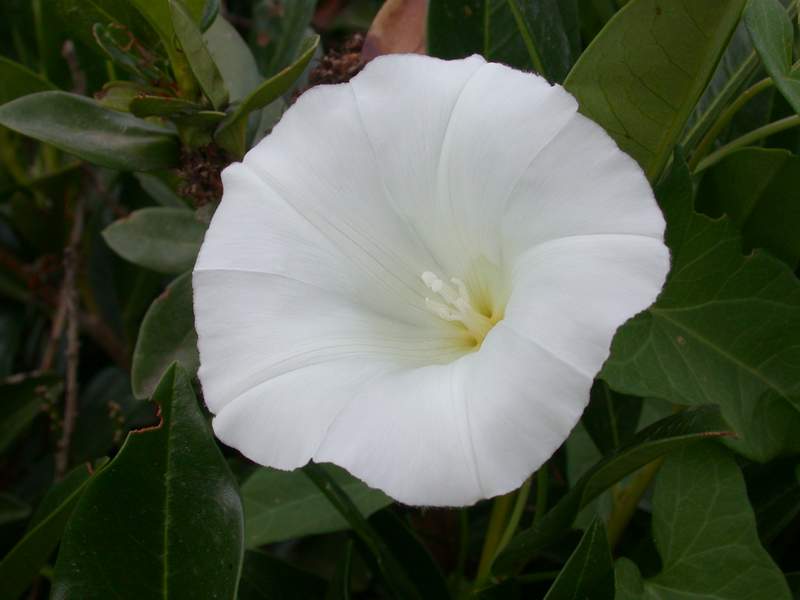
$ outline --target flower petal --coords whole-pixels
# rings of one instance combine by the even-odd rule
[[[611,340],[618,327],[631,317],[647,307],[656,299],[669,269],[669,253],[661,241],[647,236],[619,234],[590,234],[558,239],[537,245],[518,258],[514,266],[511,286],[513,290],[505,311],[505,322],[509,328],[531,340],[588,377],[594,377],[608,356]]]
[[[241,270],[198,270],[193,275],[195,317],[201,366],[198,373],[203,386],[205,401],[212,412],[217,413],[234,400],[270,379],[305,367],[343,359],[390,361],[396,366],[414,367],[423,364],[448,362],[457,355],[452,338],[458,334],[439,324],[437,328],[413,326],[370,311],[346,298],[285,277]],[[309,386],[318,384],[312,380]]]
[[[536,157],[519,180],[511,194],[503,222],[503,232],[506,259],[512,259],[535,244],[566,236],[597,233],[631,233],[663,240],[665,223],[646,178],[637,163],[621,151],[603,128],[577,113],[553,141]]]

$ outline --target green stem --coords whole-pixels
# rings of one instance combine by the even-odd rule
[[[538,523],[543,517],[547,508],[549,476],[548,466],[546,462],[539,470],[537,473],[537,479],[536,500],[534,518],[534,523]]]
[[[706,155],[714,142],[740,109],[754,97],[763,91],[768,89],[774,85],[772,78],[765,78],[752,86],[746,90],[730,105],[726,108],[707,132],[696,149],[689,164],[690,170],[694,171],[700,162]]]
[[[607,529],[609,544],[612,549],[616,546],[630,521],[642,497],[652,482],[664,459],[658,459],[641,468],[634,477],[630,484],[619,493],[614,499],[612,511],[608,523]]]
[[[475,582],[475,589],[480,589],[488,579],[491,573],[491,568],[497,553],[497,549],[500,542],[508,520],[508,517],[513,505],[516,492],[497,497],[494,501],[487,531],[480,559]]]
[[[516,531],[525,508],[530,491],[532,478],[528,478],[519,490],[515,501],[511,516],[496,550],[495,557],[499,554],[512,538]]]
[[[699,162],[694,172],[700,172],[712,166],[733,152],[741,148],[752,144],[755,142],[780,132],[800,125],[800,115],[793,115],[758,128],[736,139],[722,147]]]
[[[467,508],[462,508],[459,512],[459,547],[454,584],[456,592],[461,589],[461,584],[464,579],[469,548],[469,518]],[[456,593],[455,596],[459,595]]]

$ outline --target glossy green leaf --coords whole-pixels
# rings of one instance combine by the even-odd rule
[[[294,63],[300,54],[308,32],[317,2],[313,0],[294,0],[282,3],[280,12],[278,13],[272,0],[258,0],[253,7],[253,20],[249,41],[260,70],[267,79]]]
[[[372,524],[366,520],[363,514],[337,482],[330,472],[314,462],[306,466],[304,472],[328,500],[350,525],[359,541],[365,548],[370,561],[394,597],[404,600],[422,599],[426,597],[418,586],[413,573],[409,572],[398,559],[394,552]]]
[[[66,530],[56,564],[51,597],[55,600],[79,598],[149,598],[235,599],[243,555],[243,511],[235,480],[215,443],[213,435],[197,403],[189,376],[179,365],[173,365],[164,375],[152,399],[160,406],[162,422],[159,426],[131,433],[116,458],[94,478],[79,502]]]
[[[151,305],[142,322],[133,356],[131,377],[134,396],[138,398],[147,398],[152,395],[163,375],[173,362],[178,362],[184,370],[193,376],[199,365],[199,357],[197,349],[197,335],[194,328],[194,318],[192,304],[192,292],[191,273],[185,273],[174,280],[166,289]]]
[[[791,595],[783,575],[759,542],[754,519],[741,473],[734,460],[723,448],[711,443],[703,443],[682,450],[667,458],[657,477],[653,501],[653,534],[662,562],[662,569],[657,575],[643,580],[636,565],[627,559],[620,559],[616,565],[618,587],[616,599],[623,600],[667,598],[678,600],[701,598],[712,600],[745,600],[756,598],[775,600],[791,600]]]
[[[86,466],[80,466],[73,470],[50,490],[37,510],[25,534],[0,562],[0,588],[3,592],[3,598],[15,599],[31,584],[56,547],[78,500],[84,492],[90,480],[90,474]]]
[[[698,405],[718,402],[725,418],[740,436],[730,443],[749,457],[764,460],[783,452],[800,450],[800,438],[795,434],[800,426],[800,364],[797,360],[797,340],[800,335],[800,283],[792,271],[779,260],[759,250],[744,257],[740,235],[726,219],[713,220],[692,210],[692,185],[685,163],[678,160],[665,184],[656,191],[667,221],[666,241],[672,252],[672,269],[661,295],[651,308],[627,322],[616,334],[601,376],[616,390],[645,397],[657,397],[676,404]]]
[[[604,524],[600,518],[596,517],[586,530],[579,544],[566,563],[543,600],[606,600],[614,597],[614,566]]]
[[[353,551],[353,540],[348,540],[345,546],[345,550],[342,554],[328,588],[325,598],[325,600],[351,600],[351,578]]]
[[[642,398],[618,393],[610,389],[607,383],[598,378],[593,385],[590,396],[590,401],[582,417],[582,423],[598,449],[603,454],[607,454],[630,440],[635,434],[642,408]]]
[[[124,171],[144,171],[172,167],[178,160],[178,139],[170,130],[126,114],[104,108],[94,100],[64,92],[52,91],[28,95],[0,106],[0,124],[25,135],[50,144],[95,164]]]
[[[565,81],[565,88],[578,98],[581,112],[603,126],[623,150],[637,160],[652,182],[658,178],[712,74],[739,19],[745,0],[705,0],[701,2],[663,2],[659,0],[630,0],[612,19],[581,56]]]
[[[144,267],[163,273],[178,274],[193,268],[207,225],[196,218],[195,213],[187,208],[154,207],[141,209],[113,223],[103,231],[103,237],[111,248],[124,259]]]
[[[4,81],[0,89],[0,105],[4,104],[23,96],[34,93],[43,91],[54,90],[55,86],[24,66],[0,55],[0,80]]]
[[[156,174],[148,173],[136,173],[134,176],[142,188],[155,202],[164,207],[175,208],[187,208],[187,203],[181,198],[164,178]]]
[[[621,447],[589,469],[571,489],[544,517],[539,523],[515,536],[497,558],[494,571],[507,574],[526,562],[538,552],[559,539],[563,532],[570,527],[580,510],[614,484],[646,464],[679,448],[703,438],[730,434],[727,425],[722,419],[717,406],[706,406],[684,411],[665,418],[642,430],[627,444]]]
[[[29,427],[38,414],[42,413],[43,404],[57,400],[61,387],[60,381],[54,376],[50,375],[29,377],[20,381],[0,383],[0,453],[5,452]]]
[[[729,155],[704,174],[698,193],[697,207],[714,218],[726,213],[734,226],[741,232],[746,253],[755,248],[765,248],[794,268],[800,261],[800,238],[797,234],[800,229],[800,157],[782,149],[744,148]]]
[[[244,560],[237,599],[242,600],[308,600],[321,599],[324,595],[326,587],[325,581],[313,573],[296,568],[281,560],[259,551],[247,551],[244,556]]]
[[[487,60],[504,63],[517,68],[539,72],[553,81],[562,81],[571,67],[577,48],[577,12],[571,3],[557,0],[432,0],[429,6],[428,27],[428,47],[430,55],[442,58],[461,58],[476,53],[482,54]]]
[[[173,28],[181,49],[200,87],[215,109],[222,109],[228,103],[228,93],[221,74],[208,49],[200,28],[181,0],[168,0]]]
[[[179,115],[190,114],[204,109],[202,105],[192,102],[177,98],[158,96],[150,96],[138,94],[130,100],[129,111],[136,116],[141,117],[157,116],[162,117],[173,117]]]
[[[242,484],[242,494],[245,506],[246,520],[246,545],[251,548],[274,542],[311,535],[331,532],[348,528],[348,523],[334,508],[301,470],[283,471],[267,468],[259,468]],[[352,500],[362,513],[367,516],[392,503],[391,499],[381,492],[370,488],[341,468],[330,465],[320,467],[325,469]]]
[[[303,49],[295,62],[260,85],[241,102],[226,118],[220,125],[215,133],[215,137],[222,146],[237,156],[242,157],[245,151],[247,118],[250,113],[271,103],[285,93],[300,76],[313,56],[319,44],[320,37],[316,35],[307,39]]]
[[[743,19],[756,49],[768,74],[772,77],[775,84],[796,113],[800,114],[800,71],[792,71],[794,29],[787,12],[778,0],[748,0]]]

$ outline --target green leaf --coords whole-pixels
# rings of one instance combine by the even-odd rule
[[[653,501],[653,535],[662,561],[662,571],[643,581],[636,566],[626,558],[617,562],[618,600],[665,598],[679,600],[701,598],[712,600],[745,600],[753,598],[768,598],[772,600],[791,600],[791,594],[780,571],[760,544],[742,476],[734,460],[720,447],[711,443],[703,443],[682,450],[667,458],[657,477]]]
[[[312,462],[307,465],[304,472],[342,516],[347,520],[359,540],[365,547],[371,561],[393,596],[401,600],[421,599],[426,597],[417,586],[412,576],[398,560],[393,551],[336,481],[329,471]]]
[[[3,591],[3,598],[15,598],[22,594],[39,573],[40,568],[46,563],[59,541],[76,504],[90,482],[90,473],[86,466],[80,466],[69,473],[48,492],[34,516],[24,536],[6,555],[0,563],[0,587]]]
[[[218,448],[208,425],[197,403],[189,377],[181,367],[173,364],[160,382],[152,400],[160,405],[162,422],[156,427],[131,433],[113,462],[95,477],[78,504],[66,530],[55,568],[52,596],[54,600],[78,598],[135,598],[143,600],[169,597],[198,599],[235,598],[243,555],[243,512],[235,480]]]
[[[655,305],[624,324],[612,341],[611,354],[600,375],[611,387],[624,393],[664,399],[675,404],[699,405],[718,402],[725,418],[740,436],[729,443],[751,458],[765,460],[783,452],[800,450],[800,438],[795,434],[800,426],[800,364],[797,360],[797,340],[800,335],[800,282],[785,264],[761,251],[743,257],[741,239],[727,219],[713,220],[692,210],[692,184],[685,163],[677,159],[670,176],[656,192],[667,220],[666,241],[672,252],[672,270]]]
[[[281,560],[259,551],[247,551],[245,554],[237,600],[310,600],[323,597],[326,587],[324,580],[313,573],[296,568]]]
[[[138,94],[130,100],[129,111],[137,117],[147,117],[151,116],[166,117],[173,117],[177,115],[190,115],[203,109],[202,105],[179,98],[175,98],[160,96],[151,96]]]
[[[549,511],[539,523],[515,536],[497,558],[494,569],[498,573],[508,573],[526,562],[538,552],[559,539],[565,529],[569,528],[581,509],[615,483],[644,465],[681,447],[706,437],[728,435],[727,424],[722,420],[717,406],[705,406],[687,410],[665,418],[642,430],[631,441],[600,461],[587,471],[565,496]]]
[[[196,218],[194,212],[186,208],[151,207],[138,210],[108,226],[103,232],[103,237],[111,248],[124,259],[136,264],[162,273],[179,274],[192,269],[205,234],[206,225]]]
[[[353,550],[353,540],[348,540],[345,546],[345,549],[337,565],[336,570],[328,588],[325,598],[327,600],[351,600],[351,577]]]
[[[152,395],[163,375],[173,362],[177,362],[190,374],[194,374],[199,366],[199,357],[197,349],[197,335],[194,328],[194,318],[192,304],[192,286],[191,273],[185,273],[175,279],[157,299],[153,301],[142,322],[133,355],[131,376],[134,396],[138,398],[147,398]]]
[[[562,81],[574,61],[573,48],[577,49],[577,12],[567,2],[553,0],[432,0],[429,6],[428,21],[428,50],[432,56],[449,59],[466,57],[474,53],[482,54],[486,59],[526,70],[533,69],[553,81]]]
[[[743,20],[766,70],[773,80],[777,88],[792,107],[796,113],[800,114],[800,72],[792,72],[792,64],[794,29],[791,21],[786,11],[778,0],[749,0],[745,10]]]
[[[593,385],[590,396],[590,401],[582,417],[582,423],[598,449],[604,456],[630,440],[636,431],[642,407],[642,398],[620,394],[610,389],[607,383],[598,378]]]
[[[651,181],[657,180],[695,105],[703,92],[739,19],[745,0],[706,0],[702,2],[663,2],[659,0],[630,0],[612,19],[581,56],[565,81],[565,88],[578,98],[581,112],[604,127],[623,150],[637,160]]]
[[[55,0],[55,9],[60,21],[68,31],[80,40],[88,47],[101,50],[96,44],[93,34],[93,27],[97,22],[104,26],[108,26],[114,23],[123,26],[141,43],[151,51],[155,51],[159,38],[157,34],[133,3],[128,0]]]
[[[319,44],[320,37],[316,35],[306,40],[302,51],[294,63],[261,84],[242,101],[225,119],[220,125],[215,133],[215,137],[222,146],[238,157],[242,157],[246,149],[246,135],[247,117],[251,112],[264,107],[280,97],[302,74],[315,52]]]
[[[172,208],[187,208],[186,202],[180,198],[171,186],[161,177],[155,174],[149,173],[136,173],[134,176],[144,191],[157,203],[162,206]]]
[[[166,87],[172,80],[165,62],[159,57],[151,53],[139,45],[131,42],[131,32],[115,24],[109,24],[95,23],[91,30],[97,46],[102,49],[115,65],[120,67],[139,79],[143,79],[154,85],[160,84]]]
[[[170,130],[126,114],[105,108],[95,101],[84,97],[63,92],[53,91],[28,95],[0,106],[0,124],[27,136],[50,144],[90,162],[122,171],[145,171],[171,167],[178,162],[178,139]]]
[[[796,236],[800,228],[800,204],[797,191],[800,187],[800,157],[782,149],[744,148],[729,155],[704,174],[698,193],[697,208],[715,218],[725,213],[742,235],[746,253],[755,248],[765,248],[794,268],[800,261],[800,237]]]
[[[604,524],[600,518],[596,517],[586,530],[579,544],[564,566],[543,600],[574,600],[579,598],[589,600],[604,600],[612,598],[614,594],[614,566]]]
[[[232,25],[220,15],[204,35],[205,42],[212,57],[221,72],[232,103],[236,102],[242,99],[255,89],[262,81],[255,59],[247,45]]]
[[[19,381],[0,383],[0,453],[6,452],[9,448],[29,427],[33,421],[42,411],[45,403],[55,401],[60,392],[61,384],[59,379],[51,375],[29,377]]]
[[[4,104],[23,96],[34,93],[56,89],[55,86],[24,66],[0,55],[0,80],[4,81],[0,89],[0,105]]]
[[[228,103],[228,92],[225,86],[222,76],[207,47],[201,31],[194,19],[181,0],[168,0],[173,28],[188,63],[200,87],[215,109],[219,110]]]
[[[246,522],[245,531],[247,547],[255,547],[274,542],[346,529],[349,525],[301,470],[283,471],[267,468],[259,468],[242,484],[242,494],[245,506]],[[342,469],[333,465],[324,465],[320,468],[326,470],[351,499],[362,513],[367,516],[390,504],[392,500],[380,491],[372,489]]]
[[[253,20],[249,41],[260,70],[268,79],[293,63],[300,54],[317,4],[316,0],[296,0],[282,3],[280,14],[276,14],[275,5],[272,0],[260,0],[253,6]]]
[[[796,457],[789,457],[764,464],[751,463],[745,469],[749,499],[756,517],[759,536],[764,544],[769,544],[788,528],[800,512],[800,464]]]

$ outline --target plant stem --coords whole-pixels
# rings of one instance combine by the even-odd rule
[[[658,459],[641,468],[634,477],[630,484],[619,493],[615,498],[607,529],[609,544],[612,549],[616,546],[633,515],[641,499],[661,466],[663,459]]]
[[[495,557],[499,554],[512,538],[518,526],[525,508],[531,487],[532,478],[528,478],[518,491],[512,513],[495,553]]]
[[[692,156],[689,166],[691,171],[695,170],[702,159],[707,154],[713,143],[741,108],[754,97],[761,92],[771,87],[775,84],[771,78],[765,78],[744,91],[737,99],[726,108],[715,122],[710,128],[699,144]]]
[[[549,478],[547,463],[546,463],[537,471],[536,505],[535,503],[534,523],[538,523],[543,517],[546,511],[548,494]]]
[[[487,531],[482,550],[475,582],[475,589],[480,589],[489,577],[491,572],[491,568],[500,542],[508,520],[508,516],[514,502],[516,491],[505,495],[497,497],[494,501]]]
[[[715,164],[739,148],[750,145],[759,140],[784,130],[800,125],[800,115],[793,115],[756,129],[736,139],[722,147],[699,162],[693,172],[699,172]]]

